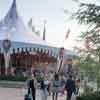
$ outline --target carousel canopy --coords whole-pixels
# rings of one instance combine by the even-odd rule
[[[17,11],[16,2],[16,0],[13,0],[12,6],[11,7],[5,17],[0,22],[0,42],[1,40],[0,44],[0,48],[2,48],[2,41],[6,39],[9,39],[11,42],[11,49],[22,48],[38,48],[44,50],[49,50],[49,52],[51,52],[55,55],[57,55],[59,51],[58,49],[60,49],[55,47],[54,47],[49,44],[44,40],[40,37],[38,36],[34,33],[26,26],[25,25],[22,20]],[[74,55],[74,53],[68,50],[64,50],[66,51],[65,54],[66,55],[70,55],[68,56],[72,55],[70,56]]]

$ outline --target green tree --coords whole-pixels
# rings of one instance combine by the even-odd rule
[[[73,13],[73,18],[77,19],[77,20],[79,24],[83,24],[87,25],[87,27],[86,31],[85,31],[81,33],[81,37],[82,41],[85,41],[86,38],[90,38],[89,39],[91,43],[91,48],[89,48],[83,51],[86,51],[83,54],[85,55],[84,59],[86,60],[86,59],[89,61],[85,62],[91,67],[95,65],[95,67],[91,70],[96,71],[97,87],[97,89],[99,89],[100,79],[99,75],[100,77],[100,6],[95,4],[80,3],[80,4],[79,8],[77,12]],[[90,62],[91,59],[89,58],[93,58],[92,60],[95,62]],[[87,65],[86,68],[87,70]]]

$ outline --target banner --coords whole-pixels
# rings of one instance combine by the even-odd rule
[[[65,38],[66,40],[68,38],[70,33],[70,29],[68,29],[66,33]]]
[[[63,65],[64,61],[64,48],[60,48],[58,56],[58,63],[57,68],[57,72],[58,74],[60,70]]]

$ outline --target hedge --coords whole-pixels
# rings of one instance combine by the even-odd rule
[[[12,75],[6,76],[2,75],[1,77],[0,75],[0,80],[11,81],[22,81],[20,82],[26,81],[27,77],[19,76],[10,76]]]
[[[42,75],[37,75],[36,78],[38,82],[42,82],[40,81],[44,80],[44,77],[40,76]]]
[[[96,93],[91,93],[86,95],[82,95],[79,97],[77,97],[77,100],[100,100],[100,92],[94,92]]]

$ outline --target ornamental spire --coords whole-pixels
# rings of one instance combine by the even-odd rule
[[[7,25],[8,24],[13,25],[16,21],[18,17],[18,14],[16,6],[16,0],[13,0],[13,2],[10,9],[9,10],[7,14],[4,19],[4,23]]]

